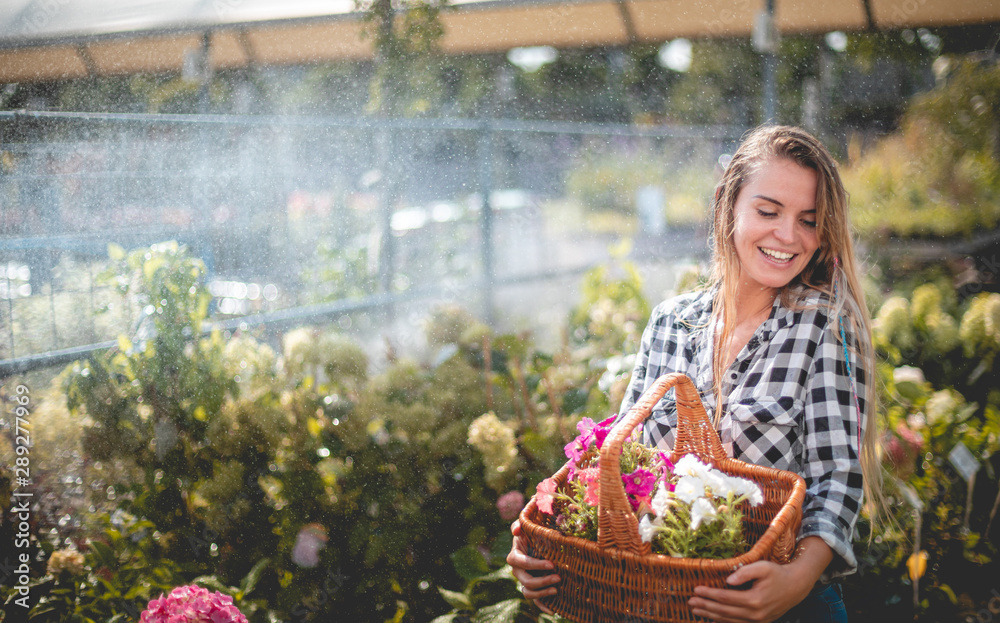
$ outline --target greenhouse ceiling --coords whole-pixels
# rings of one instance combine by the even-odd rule
[[[180,71],[195,50],[207,42],[212,69],[298,64],[347,59],[363,59],[372,57],[371,39],[362,36],[363,23],[352,0],[4,0],[0,5],[0,83],[61,80],[97,75]],[[716,37],[749,36],[765,0],[452,0],[442,17],[445,32],[441,45],[446,54],[498,52],[521,46],[548,45],[558,47],[616,46],[637,42],[657,43],[678,37]],[[776,0],[775,21],[779,32],[789,34],[1000,23],[1000,2],[986,0]]]

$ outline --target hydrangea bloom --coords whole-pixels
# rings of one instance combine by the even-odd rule
[[[491,411],[475,419],[469,426],[467,439],[469,444],[476,448],[481,453],[486,470],[486,479],[488,484],[497,491],[502,491],[505,487],[506,475],[512,472],[518,459],[517,440],[513,428],[499,418]]]
[[[84,570],[84,566],[85,560],[83,555],[74,549],[64,549],[54,551],[51,555],[47,563],[47,573],[56,576],[60,575],[64,571],[73,576],[82,574]]]
[[[319,564],[319,553],[326,545],[328,538],[326,528],[319,524],[313,523],[302,527],[297,535],[291,556],[293,562],[297,565],[304,568],[313,568]]]
[[[247,619],[235,606],[231,597],[218,592],[210,593],[207,589],[193,585],[185,585],[174,589],[169,596],[151,600],[141,615],[139,623],[248,623]]]
[[[525,496],[519,491],[510,491],[499,497],[497,501],[496,505],[501,517],[504,521],[511,521],[518,517],[525,504]]]
[[[893,344],[901,349],[908,349],[912,347],[914,340],[913,329],[908,300],[898,295],[887,299],[880,309],[874,321],[873,332],[878,340]]]

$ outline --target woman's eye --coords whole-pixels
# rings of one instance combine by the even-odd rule
[[[807,227],[812,228],[816,228],[817,226],[817,222],[815,221],[803,220],[803,224]]]
[[[757,211],[760,216],[765,217],[771,217],[777,215],[775,214],[777,213],[759,209]]]

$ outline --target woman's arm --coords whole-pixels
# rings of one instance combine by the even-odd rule
[[[759,561],[738,569],[727,578],[727,583],[735,587],[752,581],[749,590],[724,589],[701,586],[695,588],[695,596],[688,601],[694,615],[722,622],[757,622],[764,623],[773,621],[790,610],[805,598],[833,559],[833,551],[821,538],[813,536],[800,540],[794,559],[785,566],[767,561]]]

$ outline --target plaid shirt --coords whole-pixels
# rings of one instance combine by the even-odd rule
[[[801,294],[796,310],[783,306],[777,296],[768,319],[757,330],[726,371],[721,394],[726,398],[718,433],[729,455],[747,462],[792,471],[802,475],[807,485],[800,539],[810,535],[822,538],[836,554],[823,579],[854,573],[857,565],[851,543],[862,498],[862,477],[859,458],[860,438],[857,407],[845,364],[843,346],[825,312],[828,297],[810,289]],[[629,386],[620,410],[623,415],[647,388],[664,373],[683,372],[693,380],[711,417],[717,404],[713,390],[711,313],[714,290],[681,295],[657,306],[645,330]],[[644,427],[644,442],[665,449],[672,449],[677,416],[673,389],[656,406]],[[851,361],[863,413],[867,372],[852,354]],[[848,333],[852,346],[854,336]]]

